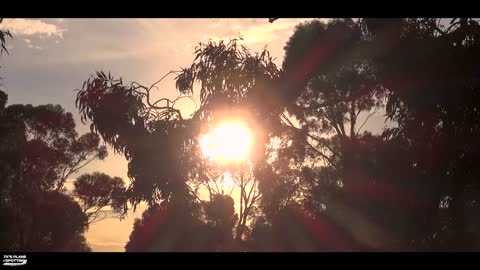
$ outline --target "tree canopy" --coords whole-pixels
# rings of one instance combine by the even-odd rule
[[[7,105],[7,95],[0,91],[0,216],[13,222],[0,224],[3,242],[1,248],[8,250],[88,250],[83,234],[88,225],[110,215],[122,217],[131,205],[134,210],[143,202],[149,207],[135,223],[125,250],[133,251],[480,251],[479,186],[477,164],[480,160],[479,84],[480,26],[478,20],[469,18],[439,19],[435,18],[359,19],[345,18],[325,21],[313,20],[298,24],[285,45],[283,62],[279,67],[266,48],[256,54],[244,46],[241,38],[201,43],[195,48],[191,65],[168,73],[150,87],[99,71],[88,78],[77,92],[76,103],[83,123],[90,123],[91,132],[80,136],[76,133],[73,117],[58,105]],[[201,150],[200,136],[210,132],[218,122],[241,118],[253,132],[253,143],[249,159],[223,164],[207,158]],[[68,193],[64,185],[74,174],[94,160],[106,158],[106,147],[99,145],[102,140],[127,159],[130,182],[98,172],[84,174],[73,180],[73,190]],[[173,74],[178,97],[153,99],[162,81]],[[176,104],[187,98],[196,106],[192,115],[184,116]],[[368,130],[368,124],[374,117],[381,118],[376,130]],[[9,32],[0,32],[2,49]],[[51,219],[42,218],[45,212],[53,213]],[[279,18],[268,18],[271,24]]]
[[[37,106],[16,104],[7,106],[7,95],[1,90],[2,99],[0,114],[0,189],[1,194],[0,209],[3,219],[2,226],[6,226],[2,232],[5,237],[0,249],[11,251],[86,251],[90,250],[85,241],[84,233],[90,223],[106,217],[99,213],[111,213],[120,217],[125,214],[127,208],[122,179],[99,173],[81,175],[75,181],[71,177],[94,160],[103,159],[107,156],[106,146],[99,146],[100,137],[92,132],[79,136],[75,130],[75,124],[71,113],[66,113],[60,105],[43,105]],[[72,181],[75,188],[73,192],[65,186]],[[113,207],[110,211],[104,208],[108,206]]]

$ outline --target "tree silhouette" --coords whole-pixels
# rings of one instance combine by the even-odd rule
[[[281,177],[264,189],[264,207],[267,212],[278,212],[286,206],[293,193],[287,191],[299,186],[293,181],[297,176],[307,190],[303,195],[306,205],[312,206],[317,215],[323,212],[338,225],[352,224],[346,231],[361,241],[362,249],[387,250],[475,249],[477,233],[473,229],[476,221],[462,213],[474,211],[475,182],[464,175],[452,173],[457,163],[454,153],[463,158],[467,157],[463,149],[476,145],[469,138],[475,131],[474,117],[476,92],[474,65],[469,65],[465,59],[475,59],[477,21],[469,19],[455,20],[445,26],[435,19],[410,19],[388,20],[366,19],[357,21],[347,20],[334,20],[327,24],[316,21],[300,24],[287,44],[283,70],[286,85],[292,85],[289,96],[294,103],[286,107],[299,121],[300,128],[294,126],[286,116],[282,119],[291,126],[291,133],[284,142],[275,168],[296,168],[291,158],[297,161],[298,172],[290,172],[289,181],[280,181]],[[400,126],[385,131],[383,135],[377,136],[355,132],[356,116],[373,108],[381,108],[385,96],[387,116]],[[468,198],[455,211],[452,195],[455,189]],[[473,154],[465,160],[462,172],[474,173],[469,165],[475,159]],[[464,138],[461,144],[449,142],[455,135]],[[374,234],[360,229],[359,222],[364,222]],[[333,137],[320,137],[331,131],[335,131]],[[470,114],[461,103],[471,104]],[[315,161],[325,164],[316,168]],[[453,231],[465,235],[459,238]],[[418,97],[420,91],[427,96]],[[448,120],[447,115],[457,115]],[[450,120],[450,126],[444,126]]]
[[[412,162],[422,175],[423,181],[427,181],[436,205],[443,205],[442,212],[449,212],[445,225],[435,227],[427,238],[435,242],[444,242],[439,246],[427,243],[430,247],[451,250],[466,250],[478,249],[478,233],[473,230],[475,222],[470,215],[476,206],[474,194],[478,194],[476,176],[477,144],[474,138],[478,136],[477,109],[478,70],[475,64],[479,56],[478,52],[480,27],[477,19],[461,18],[445,22],[435,19],[407,19],[388,21],[377,19],[365,19],[364,24],[372,40],[372,46],[379,48],[378,53],[372,58],[378,69],[378,75],[388,95],[387,115],[398,123],[398,127],[388,131],[391,136],[403,138],[409,141],[413,150]]]
[[[267,51],[253,55],[245,47],[237,45],[236,39],[226,43],[211,42],[197,46],[195,64],[178,72],[170,72],[177,74],[176,83],[181,94],[175,101],[163,98],[156,101],[150,101],[150,91],[157,89],[157,85],[163,78],[148,88],[135,82],[124,84],[122,79],[115,79],[109,74],[98,72],[87,81],[77,94],[77,105],[84,120],[93,120],[91,128],[99,133],[106,142],[111,144],[116,150],[123,153],[129,162],[129,176],[133,181],[127,190],[129,201],[135,205],[144,200],[152,207],[163,202],[176,204],[192,195],[198,201],[202,201],[192,186],[204,183],[207,175],[198,144],[198,136],[204,127],[222,115],[235,113],[242,110],[243,103],[258,101],[251,96],[260,90],[259,85],[279,77],[278,71]],[[241,211],[237,226],[236,238],[241,239],[249,216],[254,212],[254,204],[259,200],[259,194],[253,191],[257,189],[256,184],[246,191],[246,181],[241,176],[238,180],[241,192]],[[184,97],[190,97],[194,91],[193,86],[196,81],[201,82],[200,97],[200,106],[191,118],[184,119],[179,110],[174,107],[177,100]],[[261,140],[268,140],[268,135],[257,132],[258,142],[254,151],[255,159],[262,159],[264,146]],[[260,116],[265,121],[266,114],[275,115],[274,111]],[[264,123],[255,124],[255,119],[260,119],[259,114],[251,122],[258,126]]]
[[[8,29],[6,30],[0,30],[0,56],[2,55],[4,51],[8,53],[8,51],[6,45],[6,39],[8,38],[12,38],[12,36],[9,30]],[[3,18],[0,18],[0,25],[3,21]],[[1,80],[1,76],[0,78]]]
[[[211,201],[200,203],[191,200],[189,204],[177,205],[179,204],[166,203],[150,207],[142,214],[142,218],[135,220],[134,227],[125,248],[127,252],[150,251],[198,251],[202,252],[211,251],[224,251],[233,250],[234,246],[232,232],[235,221],[237,217],[234,213],[234,203],[231,197],[224,195],[215,195]]]
[[[248,222],[253,217],[254,209],[259,201],[261,195],[257,189],[262,177],[256,167],[266,159],[266,152],[268,152],[268,140],[276,131],[280,123],[278,115],[281,111],[277,104],[270,94],[271,88],[265,87],[280,79],[281,75],[267,49],[253,55],[245,46],[239,44],[237,39],[232,39],[227,43],[223,41],[217,42],[211,41],[205,44],[200,43],[196,49],[194,63],[188,68],[184,68],[176,79],[176,84],[179,91],[195,94],[194,83],[199,83],[200,108],[193,117],[199,115],[200,125],[208,127],[214,122],[230,117],[234,118],[242,115],[248,124],[255,132],[255,137],[251,159],[252,166],[220,168],[220,170],[230,170],[235,186],[239,188],[240,196],[239,201],[240,207],[239,218],[236,228],[236,236],[237,242],[241,240]],[[272,104],[260,103],[262,97],[270,98]],[[212,183],[212,178],[207,180]]]
[[[20,230],[24,230],[21,236],[22,245],[18,250],[27,251],[88,251],[89,249],[85,242],[83,234],[87,227],[87,218],[81,210],[78,204],[70,196],[54,191],[50,191],[41,195],[40,198],[36,198],[34,205],[25,205],[23,211],[25,211],[21,221],[22,225]]]
[[[12,38],[12,36],[9,30],[8,29],[6,30],[0,30],[0,53],[4,51],[6,51],[8,54],[8,51],[5,45],[6,43],[6,38],[8,37]],[[3,18],[0,18],[0,25],[3,21]]]
[[[286,158],[297,157],[301,165],[306,163],[302,156],[321,158],[327,166],[313,167],[310,163],[301,169],[301,179],[307,183],[306,203],[318,213],[323,212],[339,225],[356,224],[347,228],[349,233],[361,241],[362,249],[387,250],[475,250],[478,246],[478,233],[473,229],[477,221],[469,216],[474,212],[476,191],[475,170],[468,164],[474,164],[476,156],[466,149],[477,149],[471,139],[477,134],[475,125],[477,74],[472,59],[478,56],[477,51],[478,22],[471,19],[455,19],[446,25],[435,19],[367,19],[358,21],[346,20],[334,20],[326,25],[315,21],[299,25],[287,45],[284,66],[285,78],[296,81],[291,96],[299,96],[299,103],[286,107],[299,119],[300,129],[291,136],[302,143],[293,142],[280,153]],[[386,114],[399,127],[389,128],[380,136],[358,134],[352,126],[357,112],[350,106],[362,100],[362,96],[367,97],[365,105],[357,107],[367,111],[374,106],[381,106],[382,97],[386,98]],[[348,65],[354,67],[358,58],[357,73],[367,75],[363,81],[349,73]],[[334,130],[336,134],[328,139],[310,135],[314,131],[327,135],[329,130]],[[345,91],[349,86],[361,93],[352,95]],[[304,150],[315,146],[324,147],[310,152]],[[363,222],[370,232],[360,229]],[[350,133],[344,126],[345,122],[350,124]],[[329,71],[336,75],[329,77]]]
[[[352,233],[345,222],[329,215],[333,208],[333,199],[340,202],[340,197],[348,184],[348,176],[351,170],[347,161],[352,154],[348,149],[349,144],[355,144],[368,134],[360,134],[365,123],[382,105],[382,94],[379,90],[371,63],[361,54],[357,47],[363,47],[364,39],[360,25],[349,18],[325,23],[316,20],[298,25],[294,33],[285,47],[286,54],[283,64],[282,84],[287,86],[282,89],[281,94],[287,97],[280,105],[287,109],[288,114],[284,113],[280,116],[284,125],[277,152],[277,159],[264,168],[269,175],[262,187],[263,199],[262,206],[267,218],[272,222],[277,219],[291,207],[292,203],[300,201],[301,205],[295,207],[296,211],[312,212],[321,218],[323,222],[328,222],[348,238]],[[333,243],[318,243],[310,243],[311,250],[338,249]],[[298,125],[293,124],[292,116],[298,121]],[[298,250],[309,249],[307,244]],[[363,121],[356,120],[363,114]],[[349,241],[353,246],[355,241]]]
[[[121,188],[123,180],[116,178],[113,186],[104,185],[101,178],[94,184],[96,189],[103,186],[103,193],[85,194],[85,181],[81,180],[88,176],[81,177],[79,182],[74,184],[80,187],[74,195],[70,196],[65,186],[69,178],[94,160],[103,158],[107,155],[106,148],[99,145],[99,136],[90,132],[79,137],[75,130],[75,125],[72,115],[66,112],[58,105],[14,105],[6,106],[7,96],[4,92],[0,92],[2,98],[0,110],[0,171],[1,177],[0,188],[2,195],[1,205],[2,213],[12,226],[7,226],[8,241],[0,248],[11,251],[85,251],[89,250],[85,243],[84,232],[88,227],[90,215],[86,215],[82,209],[87,209],[93,206],[103,206],[101,202],[106,201],[114,205],[116,212],[120,215],[124,214],[126,209]],[[75,199],[80,199],[81,207]]]
[[[16,118],[24,123],[25,133],[26,136],[25,151],[29,153],[24,162],[24,170],[28,177],[37,179],[36,182],[44,189],[51,189],[60,190],[64,188],[65,183],[69,177],[96,159],[104,159],[107,154],[105,146],[98,146],[99,142],[99,138],[96,134],[90,133],[85,134],[79,137],[75,130],[75,125],[71,113],[65,113],[59,105],[42,105],[38,106],[24,105],[10,105],[5,111],[7,118]],[[41,166],[39,162],[44,162]]]
[[[98,73],[85,82],[83,88],[78,92],[76,103],[80,110],[82,121],[92,120],[91,129],[101,135],[104,141],[109,144],[118,152],[123,153],[129,162],[128,169],[128,176],[133,180],[127,191],[129,200],[135,208],[141,201],[146,201],[151,206],[156,205],[163,201],[182,200],[191,192],[185,183],[189,176],[189,171],[181,168],[188,168],[197,162],[198,152],[195,135],[195,127],[187,124],[191,121],[183,119],[179,110],[174,108],[175,100],[163,99],[154,102],[150,101],[150,92],[161,80],[150,87],[146,87],[134,82],[124,85],[122,79],[115,79],[109,74],[108,76],[102,72]],[[163,101],[165,105],[160,105]]]
[[[338,19],[325,23],[315,20],[298,25],[285,47],[285,57],[281,69],[277,68],[267,50],[254,55],[237,40],[199,43],[192,65],[179,71],[172,71],[180,94],[177,99],[151,100],[151,93],[165,77],[149,87],[134,82],[128,83],[99,71],[87,81],[77,94],[77,105],[84,121],[92,120],[91,128],[116,150],[124,154],[129,162],[129,177],[133,180],[123,195],[135,206],[145,200],[149,206],[142,219],[136,220],[126,251],[195,250],[322,251],[478,250],[480,241],[477,220],[479,187],[476,166],[479,150],[475,139],[478,135],[478,70],[475,63],[479,55],[479,22],[466,18],[444,21],[437,19],[371,19]],[[206,162],[199,149],[198,135],[209,131],[216,122],[231,117],[243,117],[256,133],[250,167],[222,166]],[[226,170],[240,190],[240,212],[235,214],[232,202],[217,185],[224,180]],[[363,130],[367,121],[378,112],[385,112],[386,124],[380,135]],[[198,106],[191,117],[185,118],[174,104],[182,98],[194,99]],[[208,190],[208,200],[202,200],[199,190],[203,186]]]
[[[103,173],[97,172],[90,174],[83,174],[77,178],[74,184],[73,196],[79,200],[82,210],[87,216],[89,220],[89,224],[102,220],[113,213],[113,216],[120,214],[120,218],[127,210],[126,201],[127,201],[123,179],[119,177],[112,177]],[[109,206],[113,211],[108,211],[104,209]]]

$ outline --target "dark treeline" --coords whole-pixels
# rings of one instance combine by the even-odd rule
[[[84,123],[91,122],[91,132],[78,137],[72,115],[58,106],[7,105],[7,95],[0,93],[0,229],[2,250],[88,251],[83,234],[88,225],[111,214],[122,217],[130,207],[134,209],[143,201],[149,207],[135,223],[125,251],[480,251],[480,168],[480,107],[480,25],[475,19],[337,19],[326,22],[315,20],[299,24],[285,46],[285,56],[281,67],[277,67],[267,49],[253,54],[237,40],[199,43],[191,66],[172,72],[180,96],[176,99],[151,100],[151,93],[165,77],[150,87],[122,80],[100,71],[89,78],[77,92],[76,104]],[[230,116],[244,118],[255,133],[250,165],[230,163],[227,167],[204,160],[197,137],[215,123]],[[101,139],[127,158],[130,185],[125,186],[122,179],[99,173],[82,175],[75,180],[72,193],[65,188],[66,179],[92,160],[105,158],[107,150],[99,144]],[[191,116],[185,118],[175,106],[178,99],[199,97],[197,108]],[[229,171],[239,193],[239,199],[217,187],[225,170]],[[384,125],[379,132],[368,131],[364,126],[375,115],[384,116]],[[1,33],[2,48],[9,35]],[[207,189],[207,198],[202,198],[200,188]]]
[[[15,104],[7,106],[8,96],[0,90],[0,251],[89,251],[84,234],[90,224],[108,217],[122,217],[126,210],[126,203],[124,181],[120,178],[111,176],[98,172],[82,175],[72,181],[72,177],[91,162],[98,159],[103,160],[107,155],[106,146],[100,146],[100,138],[97,134],[89,133],[79,136],[75,130],[75,125],[72,114],[65,112],[60,105],[42,105],[38,106]],[[1,53],[8,52],[5,44],[12,35],[7,31],[0,31]],[[67,184],[73,184],[73,189],[67,190]]]

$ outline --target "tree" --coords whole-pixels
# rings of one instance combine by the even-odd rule
[[[7,37],[12,38],[12,36],[9,30],[8,29],[6,30],[0,30],[0,56],[2,55],[4,51],[8,53],[8,52],[7,48],[5,44],[6,44],[6,39],[9,38]],[[0,25],[3,21],[3,18],[0,18]],[[1,76],[0,78],[1,80]]]
[[[267,51],[254,55],[249,52],[247,48],[237,45],[236,40],[228,42],[200,44],[196,51],[196,59],[192,66],[181,71],[167,74],[177,74],[176,84],[181,96],[174,100],[163,98],[156,101],[150,100],[151,93],[165,77],[149,87],[133,82],[124,84],[122,79],[115,79],[109,74],[98,72],[87,81],[77,94],[77,105],[84,120],[92,120],[92,129],[100,134],[105,141],[113,146],[116,151],[122,152],[129,161],[129,174],[133,182],[127,190],[130,202],[135,205],[145,200],[152,208],[162,202],[176,204],[192,195],[199,201],[201,201],[195,189],[195,183],[214,183],[207,179],[198,142],[198,136],[203,127],[207,127],[222,115],[248,111],[258,100],[253,96],[261,94],[261,85],[278,77],[278,71]],[[241,195],[245,202],[238,225],[237,239],[241,238],[249,216],[253,213],[253,204],[258,201],[259,195],[255,194],[256,184],[250,190],[246,190],[244,180],[240,176]],[[200,97],[200,106],[191,118],[185,119],[175,107],[175,102],[182,98],[190,97],[194,91],[193,86],[196,82],[201,82]],[[257,107],[263,114],[259,112],[250,122],[259,127],[263,125],[273,125],[269,121],[276,114],[263,107]],[[268,139],[268,134],[259,132],[253,159],[263,159],[264,146],[262,142]],[[261,123],[256,124],[257,119],[263,119]],[[264,117],[272,114],[271,118]]]
[[[466,214],[476,210],[475,198],[478,193],[476,177],[478,171],[474,165],[477,160],[478,147],[475,139],[478,135],[477,105],[478,95],[478,69],[475,62],[479,56],[478,52],[480,27],[478,21],[470,18],[455,18],[448,22],[437,19],[401,19],[395,20],[367,19],[363,20],[364,26],[372,42],[371,46],[377,48],[378,54],[371,56],[378,69],[378,78],[382,83],[388,96],[387,115],[398,122],[398,127],[388,130],[390,135],[408,140],[413,150],[412,163],[421,172],[423,180],[429,183],[435,204],[443,205],[442,212],[448,212],[446,224],[432,228],[429,236],[425,238],[422,248],[438,248],[450,250],[478,249],[478,238],[478,233],[471,229],[475,221]],[[439,247],[435,242],[442,243]],[[442,241],[442,235],[447,235]]]
[[[142,214],[142,219],[135,219],[133,230],[127,243],[125,248],[127,252],[164,251],[228,251],[235,250],[235,246],[233,242],[232,230],[237,217],[234,213],[234,203],[231,197],[224,195],[215,195],[211,201],[200,203],[193,200],[188,204],[180,205],[175,205],[171,203],[166,203],[150,207]]]
[[[17,250],[26,251],[77,251],[88,251],[89,249],[85,242],[83,234],[88,225],[87,221],[87,217],[81,210],[78,204],[70,196],[54,191],[50,191],[42,194],[41,198],[37,198],[35,204],[30,211],[28,208],[21,209],[24,211],[22,217],[20,230],[24,230],[20,237],[20,246]]]
[[[347,18],[326,23],[316,20],[297,25],[294,33],[285,46],[285,57],[283,63],[283,85],[289,87],[282,91],[289,97],[281,104],[287,111],[280,117],[285,127],[277,151],[277,156],[271,164],[269,181],[263,185],[262,190],[265,195],[262,204],[267,216],[271,220],[295,201],[300,201],[305,209],[313,210],[316,215],[328,215],[333,205],[332,198],[339,200],[342,193],[357,180],[351,178],[352,173],[351,160],[356,152],[349,150],[353,145],[357,145],[368,133],[360,133],[365,124],[383,105],[383,95],[375,78],[375,70],[369,59],[362,54],[365,38],[359,23]],[[349,234],[352,228],[345,228],[344,233]],[[298,124],[293,124],[293,119],[297,120]],[[338,224],[346,227],[350,224]]]
[[[205,187],[209,200],[206,201],[207,205],[214,203],[220,199],[234,197],[239,204],[239,211],[236,215],[234,227],[236,241],[241,241],[247,230],[247,223],[251,222],[255,217],[260,200],[262,196],[259,191],[259,180],[249,165],[243,162],[235,164],[220,164],[217,162],[209,160],[204,160],[202,169],[198,171],[198,176],[189,183],[197,191]],[[233,213],[236,212],[232,207]]]
[[[476,144],[469,139],[475,134],[476,126],[472,121],[477,109],[475,104],[476,92],[475,65],[465,59],[475,59],[478,23],[471,19],[455,19],[446,27],[437,19],[400,19],[394,20],[366,19],[362,20],[335,20],[327,24],[315,21],[299,25],[286,47],[286,55],[283,66],[287,86],[293,85],[289,95],[293,101],[287,108],[299,121],[300,128],[295,127],[287,117],[282,118],[291,128],[292,132],[285,140],[274,169],[295,167],[292,158],[299,166],[296,176],[290,176],[290,183],[279,181],[267,191],[271,194],[281,194],[280,189],[289,190],[297,177],[303,182],[303,200],[318,213],[324,212],[331,217],[336,217],[338,223],[352,224],[353,220],[344,219],[350,215],[369,222],[370,231],[377,231],[376,235],[363,232],[360,238],[368,247],[380,250],[432,249],[440,248],[436,242],[451,249],[472,249],[478,235],[472,229],[476,221],[468,217],[468,223],[463,213],[473,211],[476,191],[475,172],[471,166],[475,159],[474,151],[462,151]],[[359,115],[382,107],[385,96],[387,116],[399,126],[388,129],[380,136],[359,133],[355,127]],[[279,205],[292,195],[284,192],[284,199],[266,196],[263,204],[280,211]],[[441,240],[446,228],[461,234],[450,233],[449,240]],[[453,196],[467,199],[455,207]],[[449,138],[463,138],[460,143],[450,143]],[[335,136],[321,137],[331,131]],[[315,167],[316,161],[323,165]],[[420,91],[426,95],[419,97]]]
[[[180,168],[190,168],[196,162],[198,156],[192,153],[198,152],[195,135],[195,126],[188,125],[191,121],[183,119],[179,110],[174,108],[176,100],[171,100],[163,98],[154,102],[150,100],[150,92],[161,80],[150,87],[146,87],[134,82],[124,85],[122,79],[115,79],[109,74],[108,76],[102,72],[97,72],[97,74],[85,82],[83,88],[78,92],[76,102],[82,117],[82,121],[92,120],[91,129],[102,136],[103,140],[114,148],[118,152],[123,153],[129,162],[128,169],[128,174],[132,181],[127,190],[129,200],[135,208],[141,201],[146,201],[151,206],[157,205],[164,200],[169,201],[184,200],[191,191],[186,184],[189,171]]]
[[[123,180],[119,178],[112,178],[103,174],[94,174],[94,181],[83,181],[88,175],[79,178],[74,198],[68,194],[65,185],[69,178],[96,159],[104,159],[107,154],[106,147],[99,145],[100,140],[97,134],[88,133],[79,137],[75,130],[75,124],[71,114],[65,112],[61,106],[47,105],[34,106],[30,105],[7,105],[8,96],[0,90],[0,208],[2,238],[0,250],[14,251],[90,251],[83,234],[93,220],[98,218],[98,209],[110,204],[117,215],[123,216],[127,209],[124,197]],[[12,37],[9,31],[0,30],[0,53],[7,50],[5,43],[7,37]],[[87,193],[88,188],[96,189],[102,187],[101,192]],[[93,206],[98,207],[94,214],[86,212]],[[80,208],[77,199],[82,203]]]
[[[243,117],[255,131],[255,137],[252,156],[252,167],[247,166],[220,166],[220,177],[228,170],[234,182],[234,186],[239,188],[239,197],[240,209],[238,222],[236,226],[236,240],[241,241],[247,223],[253,216],[256,205],[260,200],[261,195],[258,190],[258,186],[261,176],[257,174],[256,165],[266,158],[266,145],[270,136],[276,132],[274,127],[279,125],[279,110],[276,106],[276,101],[272,100],[272,104],[260,104],[261,97],[268,97],[272,89],[267,86],[279,79],[281,75],[267,49],[253,55],[246,47],[237,43],[238,39],[233,39],[226,43],[222,41],[217,43],[211,41],[205,44],[200,43],[195,52],[196,56],[191,67],[183,69],[176,79],[176,84],[179,91],[191,93],[195,92],[194,85],[199,82],[200,108],[193,117],[199,115],[200,125],[208,127],[216,121],[230,117]],[[206,178],[206,183],[215,183],[218,176],[211,178]],[[205,132],[209,132],[207,127]]]
[[[328,166],[339,167],[339,159],[342,155],[340,148],[333,143],[343,143],[349,140],[354,140],[361,135],[361,130],[365,124],[382,106],[382,94],[375,79],[374,68],[368,60],[359,52],[365,39],[359,25],[351,19],[333,20],[327,23],[315,20],[298,25],[294,33],[285,46],[285,56],[283,67],[286,77],[297,81],[297,87],[291,89],[293,99],[291,103],[287,105],[287,111],[299,121],[300,131],[296,129],[287,117],[283,119],[295,131],[299,134],[292,139],[304,140],[300,143],[294,143],[291,147],[303,146],[309,149],[303,153],[312,156],[317,156]],[[362,113],[364,117],[363,123],[358,121]]]
[[[171,202],[170,206],[166,204],[151,206],[142,214],[142,219],[136,219],[133,230],[127,243],[125,248],[127,252],[144,251],[154,251],[158,252],[169,251],[201,251],[207,249],[204,241],[202,245],[198,245],[198,239],[208,237],[204,232],[200,233],[197,229],[202,224],[198,218],[199,214],[199,204],[181,205],[173,205]]]
[[[471,138],[476,136],[477,69],[474,64],[477,56],[478,21],[470,19],[454,19],[449,24],[436,19],[366,19],[335,21],[326,25],[314,21],[299,26],[286,47],[287,54],[284,63],[285,76],[296,80],[299,87],[290,95],[299,97],[299,104],[288,107],[300,122],[297,138],[303,143],[292,143],[281,153],[287,160],[294,156],[303,164],[303,156],[321,158],[326,166],[315,169],[309,162],[300,178],[306,182],[306,203],[313,206],[317,213],[322,211],[342,224],[358,224],[349,231],[370,248],[377,250],[475,250],[478,246],[478,233],[473,229],[477,221],[464,214],[476,211],[475,197],[477,193],[476,171],[471,165],[475,163],[476,155],[476,144]],[[386,129],[382,136],[360,135],[352,127],[356,120],[351,106],[341,106],[361,99],[367,97],[365,111],[382,104],[382,97],[386,98],[387,118],[399,126]],[[355,66],[357,58],[362,64],[357,67],[357,73],[368,75],[363,82],[351,76],[344,82],[361,82],[352,89],[366,90],[359,95],[337,92],[346,88],[341,76],[347,68],[344,63]],[[330,138],[311,137],[314,130],[323,134],[333,129],[336,134]],[[372,234],[365,232],[357,234],[359,221],[365,222]],[[303,151],[304,148],[314,149],[317,144],[322,151]],[[314,56],[308,54],[309,48],[318,49]],[[342,126],[346,123],[350,123],[350,132]],[[329,70],[338,76],[329,77]]]
[[[77,178],[74,184],[73,196],[79,200],[83,213],[87,215],[90,224],[100,221],[113,213],[115,217],[119,212],[121,217],[126,211],[126,200],[124,182],[122,178],[118,177],[112,177],[103,173],[98,172],[83,174]],[[106,206],[112,209],[111,211],[105,210]]]
[[[9,229],[10,241],[1,248],[6,250],[57,251],[88,251],[83,234],[88,226],[88,217],[81,209],[75,197],[68,195],[65,184],[70,176],[78,171],[95,159],[103,159],[107,154],[105,146],[98,146],[100,137],[91,133],[80,136],[75,132],[75,125],[71,113],[65,113],[60,106],[46,105],[35,106],[29,105],[14,105],[6,106],[7,96],[1,91],[2,97],[0,112],[1,121],[0,146],[0,171],[1,177],[0,188],[2,195],[1,208],[12,226],[7,226]],[[78,193],[80,202],[87,203],[93,200],[107,201],[115,205],[118,215],[124,214],[126,209],[121,198],[120,179],[115,179],[115,186],[104,186],[105,189],[117,187],[112,197],[112,191],[104,190],[104,194],[95,194],[96,198],[87,198],[91,194]],[[97,181],[94,185],[101,186],[101,181]],[[85,209],[91,206],[81,205]]]
[[[6,38],[8,37],[12,38],[12,36],[8,29],[6,30],[0,30],[0,53],[4,51],[6,51],[8,54],[8,51],[5,45],[6,43]],[[0,25],[3,21],[3,18],[0,18]]]
[[[234,205],[235,205],[233,198],[227,195],[215,194],[210,201],[204,203],[203,208],[204,213],[207,223],[212,229],[212,233],[215,237],[216,246],[215,251],[227,251],[233,249],[233,231],[235,227],[235,224],[239,218],[235,211]]]
[[[135,82],[126,84],[101,71],[87,80],[77,96],[77,105],[84,120],[92,120],[92,129],[129,160],[129,176],[133,179],[125,194],[134,205],[146,200],[150,208],[136,223],[126,250],[224,250],[225,246],[208,239],[220,232],[213,229],[228,224],[228,233],[234,217],[230,201],[217,186],[229,170],[240,191],[240,209],[234,230],[237,245],[244,238],[252,250],[313,251],[327,250],[392,251],[417,250],[477,250],[479,242],[478,220],[474,216],[478,209],[478,147],[475,139],[478,135],[478,69],[475,61],[479,56],[479,23],[471,18],[454,19],[449,23],[434,19],[340,19],[325,23],[314,21],[299,25],[285,47],[286,55],[281,69],[277,68],[266,50],[254,55],[234,40],[227,42],[210,42],[197,46],[192,66],[168,74],[176,74],[176,86],[180,93],[177,99],[150,100],[152,92],[165,77],[148,88]],[[241,115],[256,131],[251,168],[225,167],[205,163],[198,146],[198,135],[208,131],[217,120]],[[377,135],[362,130],[367,122],[376,112],[385,110],[388,123],[393,125]],[[199,93],[199,106],[190,118],[184,118],[174,104],[181,98],[192,98]],[[209,200],[204,202],[198,194],[201,185],[207,187]],[[248,190],[245,178],[253,182],[252,189]],[[195,239],[187,244],[184,237]],[[262,245],[261,241],[270,241],[270,245]]]

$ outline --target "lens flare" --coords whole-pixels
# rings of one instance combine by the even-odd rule
[[[242,122],[228,122],[219,125],[211,132],[200,137],[200,146],[204,157],[209,158],[218,162],[229,162],[244,161],[248,159],[252,144],[252,133]]]

